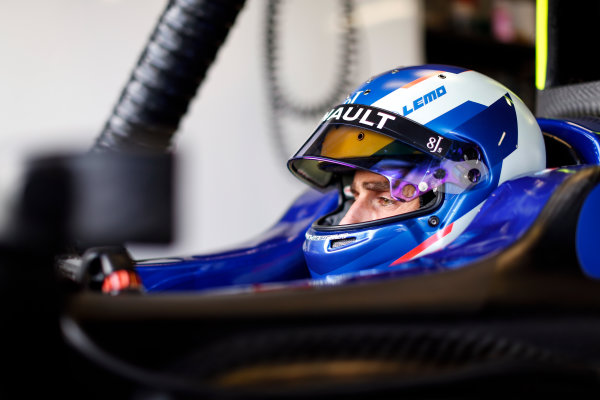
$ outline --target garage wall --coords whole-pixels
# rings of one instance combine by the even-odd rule
[[[248,0],[175,137],[178,168],[177,240],[172,245],[156,247],[131,245],[130,249],[136,258],[199,254],[232,247],[260,233],[276,222],[290,204],[306,188],[288,173],[284,162],[308,137],[318,120],[282,116],[281,121],[284,147],[279,146],[271,126],[272,115],[267,97],[264,48],[265,0]],[[98,135],[167,1],[163,0],[55,0],[48,2],[22,0],[0,3],[0,163],[5,166],[30,154],[60,150],[87,150]],[[331,92],[342,59],[340,22],[341,6],[339,1],[305,0],[283,1],[278,21],[279,65],[278,76],[289,97],[300,104],[314,104]],[[355,2],[353,19],[359,32],[351,80],[355,86],[374,74],[396,66],[419,63],[423,61],[422,12],[419,0],[364,0]]]

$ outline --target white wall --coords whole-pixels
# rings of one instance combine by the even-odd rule
[[[67,149],[86,150],[99,133],[167,0],[62,0],[44,1],[22,0],[0,3],[0,158],[4,160],[33,153]],[[263,34],[266,0],[248,0],[183,122],[175,140],[179,160],[177,238],[174,244],[166,247],[130,246],[135,257],[201,254],[233,246],[260,233],[276,222],[290,204],[305,188],[289,174],[271,136],[264,68]],[[336,29],[340,7],[338,2],[318,0],[289,0],[283,3],[280,39],[282,60],[281,77],[291,96],[308,104],[327,94],[337,69],[339,33]],[[358,46],[356,85],[374,74],[395,66],[422,62],[422,14],[419,0],[364,0],[355,2],[360,35]],[[310,134],[317,122],[286,119],[284,123],[289,156]]]

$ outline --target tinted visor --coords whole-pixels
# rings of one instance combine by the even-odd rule
[[[366,170],[386,177],[390,184],[390,192],[393,197],[402,201],[408,201],[434,189],[451,193],[459,193],[484,180],[488,173],[488,169],[483,162],[476,147],[446,138],[427,128],[402,117],[388,113],[378,119],[373,117],[384,113],[372,107],[345,105],[331,111],[308,141],[288,163],[290,170],[302,180],[314,187],[324,189],[337,183],[340,175],[350,173],[357,169]]]

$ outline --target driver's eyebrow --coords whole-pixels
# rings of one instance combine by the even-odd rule
[[[362,183],[363,189],[378,192],[385,192],[390,190],[389,182],[385,181],[367,181]]]

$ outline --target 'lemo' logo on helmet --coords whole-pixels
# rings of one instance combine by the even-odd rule
[[[402,110],[404,116],[405,116],[422,107],[444,95],[447,93],[446,89],[444,85],[439,87],[412,101],[412,108],[410,108],[405,105]]]

